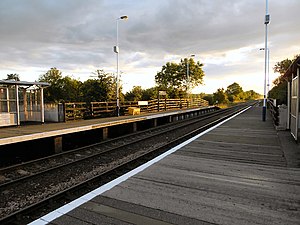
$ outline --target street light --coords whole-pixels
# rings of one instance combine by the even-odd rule
[[[265,53],[265,68],[264,85],[264,98],[263,103],[262,120],[265,121],[266,121],[266,81],[268,62],[267,63],[268,59],[267,61],[268,55],[268,25],[270,21],[270,15],[268,13],[268,0],[266,0],[266,11],[265,20],[264,25],[265,23],[265,45],[264,49]]]
[[[267,52],[267,97],[268,99],[269,87],[270,89],[269,76],[269,65],[270,57],[269,59],[270,54],[270,50],[268,47]],[[265,48],[261,48],[258,50],[265,50]]]
[[[189,57],[188,59],[187,57],[187,88],[186,88],[188,96],[188,99],[190,99],[189,90],[190,81],[189,70],[189,58],[191,58],[195,57],[195,54],[191,54]]]
[[[119,95],[119,48],[118,31],[118,24],[119,20],[127,20],[128,18],[129,17],[125,15],[116,19],[116,47],[115,45],[113,49],[117,56],[117,68],[116,85],[116,101],[117,107],[116,112],[117,110],[117,116],[120,116],[120,112]]]

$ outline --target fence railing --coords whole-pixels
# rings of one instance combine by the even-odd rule
[[[87,104],[83,102],[76,102],[72,103],[64,103],[65,105],[64,110],[65,108],[65,119],[66,121],[70,120],[74,120],[83,119],[85,116],[88,110]]]
[[[156,99],[147,101],[148,105],[139,105],[139,101],[128,101],[120,103],[120,109],[121,115],[128,115],[128,107],[135,107],[139,108],[141,113],[148,113],[162,111],[177,110],[181,109],[194,108],[208,106],[208,101],[199,98],[197,99]],[[116,110],[116,102],[93,102],[89,103],[81,102],[75,102],[71,103],[65,103],[65,121],[71,120],[75,120],[89,118],[95,118],[111,116],[115,114]]]
[[[268,99],[267,103],[268,103],[269,110],[273,120],[274,123],[277,127],[279,124],[279,110],[277,105],[276,104],[276,100],[272,99]]]

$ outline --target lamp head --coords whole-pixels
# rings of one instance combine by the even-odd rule
[[[119,19],[123,20],[127,20],[128,18],[128,16],[124,15],[125,16],[121,16]]]

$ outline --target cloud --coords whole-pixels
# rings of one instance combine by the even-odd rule
[[[41,72],[53,67],[60,68],[66,74],[73,74],[81,79],[87,79],[93,69],[104,68],[110,72],[115,72],[116,57],[111,48],[116,44],[116,20],[119,16],[128,15],[128,21],[119,21],[120,66],[124,73],[136,80],[142,81],[136,77],[143,73],[144,80],[149,79],[147,83],[153,83],[155,73],[168,61],[177,61],[191,54],[197,54],[195,59],[205,63],[206,76],[212,79],[238,78],[235,74],[249,74],[260,73],[263,60],[263,53],[258,51],[259,47],[264,47],[264,26],[265,2],[260,0],[215,0],[211,1],[203,0],[162,0],[158,1],[148,0],[141,1],[137,0],[84,0],[0,0],[0,7],[0,75],[3,79],[9,71],[15,68],[19,71],[21,79],[28,80],[37,79]],[[300,31],[297,26],[300,16],[297,10],[300,8],[300,0],[273,0],[269,2],[271,18],[269,29],[269,39],[272,64],[285,58],[290,57],[299,52]],[[28,77],[22,77],[29,72],[34,75]]]

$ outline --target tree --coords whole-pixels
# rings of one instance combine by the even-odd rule
[[[168,88],[173,87],[177,89],[181,87],[181,82],[182,84],[183,76],[181,72],[180,74],[180,69],[178,64],[174,63],[167,62],[166,65],[163,66],[161,71],[157,73],[157,74],[155,77],[155,81],[158,85],[167,89]]]
[[[134,86],[132,90],[131,91],[126,93],[125,96],[125,100],[130,101],[138,101],[142,99],[143,92],[143,88],[142,90],[141,86]]]
[[[203,83],[204,72],[202,68],[204,65],[198,61],[197,63],[192,59],[194,58],[188,58],[190,59],[185,58],[184,60],[181,59],[180,67],[183,68],[182,74],[183,72],[183,77],[185,77],[184,81],[187,87],[188,85],[190,90],[191,89]],[[187,77],[187,65],[189,65],[189,77]]]
[[[62,72],[58,70],[58,69],[54,67],[49,70],[44,74],[39,77],[39,81],[42,82],[47,82],[51,85],[44,90],[44,95],[45,101],[55,101],[53,102],[63,101],[65,96],[63,92],[64,92],[63,88],[64,86],[63,81]]]
[[[69,76],[67,76],[63,77],[61,71],[54,67],[55,68],[52,68],[43,75],[40,76],[39,81],[42,82],[47,82],[51,85],[45,89],[44,90],[44,97],[46,101],[55,102],[66,101],[64,102],[76,101],[80,101],[82,97],[81,89],[82,83],[81,81],[74,79]]]
[[[109,101],[115,99],[115,87],[116,89],[115,82],[115,78],[111,75],[107,73],[106,73],[102,70],[97,70],[92,74],[96,75],[97,79],[89,79],[82,84],[81,91],[83,94],[83,100],[87,102],[100,101]]]
[[[192,58],[188,59],[181,59],[180,64],[167,62],[166,65],[163,65],[161,71],[157,73],[155,77],[155,81],[160,90],[166,90],[169,97],[174,98],[179,98],[179,93],[183,91],[187,92],[188,89],[191,89],[196,86],[203,83],[204,72],[202,69],[203,65],[199,62],[195,63],[195,62]],[[189,65],[189,79],[187,76],[187,62]]]
[[[244,92],[244,97],[245,95],[244,99],[247,100],[253,100],[257,99],[261,97],[260,94],[259,94],[252,90],[251,90]]]
[[[289,67],[299,55],[295,55],[293,60],[287,59],[285,59],[279,62],[277,62],[273,68],[274,72],[280,74],[273,82],[273,83],[275,86],[270,90],[268,94],[270,98],[278,99],[277,100],[278,104],[287,104],[287,80],[291,80],[291,77],[284,77],[285,73]]]
[[[226,92],[228,95],[232,95],[236,96],[242,92],[243,92],[242,88],[238,83],[234,82],[234,83],[228,86]]]
[[[125,100],[130,101],[138,101],[142,100],[143,101],[147,101],[152,99],[156,99],[158,91],[156,87],[146,89],[142,89],[141,86],[134,86],[133,89],[125,94]]]
[[[281,81],[283,82],[278,82],[277,85],[276,85],[269,91],[268,96],[270,98],[276,99],[277,100],[277,104],[287,104],[287,82],[285,81]]]
[[[20,81],[19,74],[15,74],[17,73],[13,74],[7,74],[7,78],[4,80],[11,80]]]
[[[68,76],[62,78],[62,80],[63,85],[62,86],[63,89],[62,94],[62,99],[65,101],[74,102],[83,100],[82,99],[82,95],[83,95],[81,90],[82,84],[82,82],[78,80],[72,78]]]
[[[212,94],[208,94],[202,97],[202,98],[210,103],[209,104],[209,105],[213,105],[214,103],[214,96]]]
[[[158,91],[157,87],[153,87],[151,88],[150,88],[143,90],[142,97],[141,101],[142,100],[147,101],[149,100],[156,99],[158,95]]]
[[[215,103],[220,103],[218,104],[227,103],[228,101],[227,96],[225,92],[224,88],[220,88],[214,93],[213,94],[213,99]]]
[[[280,78],[283,79],[283,76],[291,64],[292,64],[293,60],[291,60],[287,58],[288,59],[285,59],[279,62],[277,62],[273,68],[273,69],[275,73],[279,73],[280,74]],[[296,60],[296,55],[295,58]]]
[[[234,82],[234,83],[228,86],[226,92],[227,96],[229,101],[233,102],[235,101],[242,100],[243,98],[243,92],[242,88],[238,83]]]

